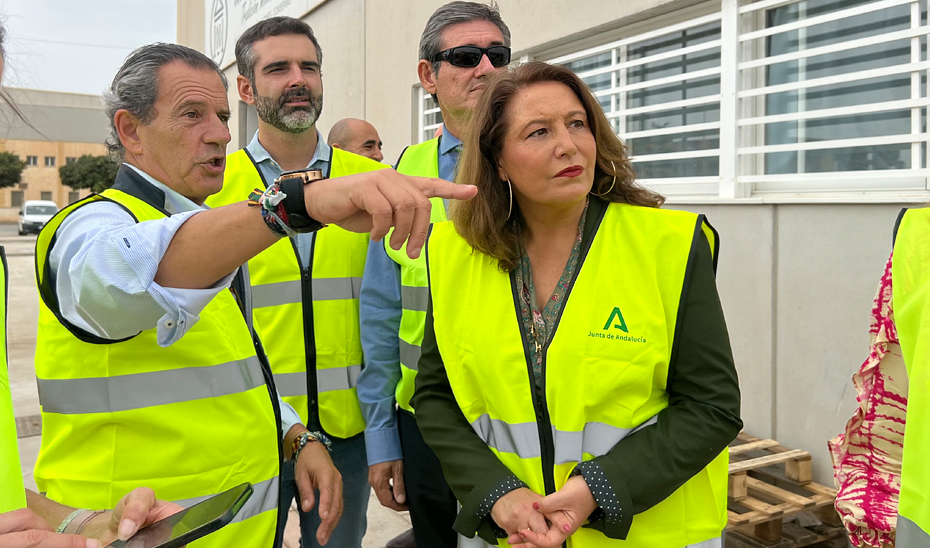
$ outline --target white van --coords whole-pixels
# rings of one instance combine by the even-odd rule
[[[52,201],[38,200],[32,201],[25,201],[19,215],[18,228],[19,235],[24,235],[28,233],[34,233],[38,234],[45,225],[59,210],[58,206]]]

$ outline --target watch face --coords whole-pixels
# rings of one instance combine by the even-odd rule
[[[307,170],[299,170],[284,172],[275,180],[275,183],[279,183],[284,180],[295,178],[301,179],[304,184],[307,184],[315,181],[324,179],[322,170],[316,169],[309,169]]]

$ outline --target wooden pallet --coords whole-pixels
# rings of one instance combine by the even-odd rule
[[[730,454],[728,496],[734,500],[741,500],[747,497],[747,485],[746,480],[748,471],[768,467],[783,466],[785,477],[799,485],[804,485],[811,482],[811,457],[808,452],[801,450],[793,450],[782,446],[775,440],[757,438],[741,432],[730,447]]]
[[[741,433],[730,448],[730,472],[728,488],[728,538],[740,539],[745,545],[775,548],[797,548],[823,542],[842,535],[841,523],[833,507],[836,490],[811,481],[810,454],[805,451],[788,449],[774,440],[757,438]],[[792,523],[784,522],[786,518],[806,511],[812,512],[823,524],[823,529],[817,532],[804,532],[804,528]]]
[[[741,531],[732,531],[727,534],[725,548],[794,548],[801,547],[846,548],[847,544],[843,527],[839,526],[834,527],[823,525],[819,526],[803,527],[796,523],[783,523],[781,538],[773,543],[768,543],[759,539],[753,534],[745,534]]]

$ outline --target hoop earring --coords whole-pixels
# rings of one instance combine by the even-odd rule
[[[510,218],[512,214],[513,196],[512,189],[512,185],[509,179],[507,179],[508,187],[509,200],[508,215],[506,219]]]
[[[593,195],[600,197],[602,197],[610,193],[613,189],[616,183],[616,169],[614,163],[610,161],[614,174],[611,186],[605,192],[601,193],[596,193],[592,192]]]

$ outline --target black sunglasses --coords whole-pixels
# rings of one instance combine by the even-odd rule
[[[479,66],[483,55],[486,55],[493,66],[499,68],[508,65],[511,59],[511,50],[508,46],[497,45],[486,48],[482,48],[468,45],[455,47],[439,52],[433,57],[432,61],[446,61],[454,66],[469,68]]]

